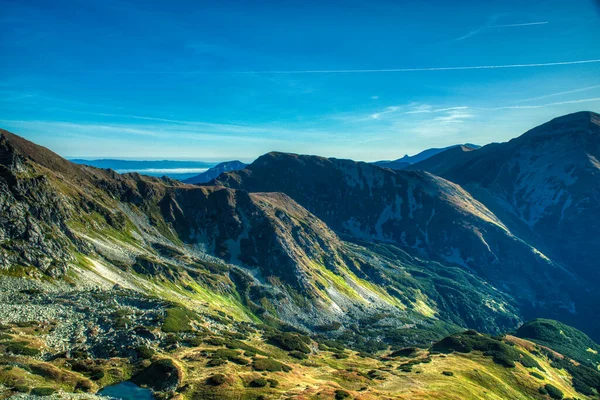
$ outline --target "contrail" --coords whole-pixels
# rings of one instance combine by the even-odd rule
[[[564,95],[577,93],[581,92],[595,89],[600,88],[600,84],[597,85],[589,86],[577,89],[572,90],[553,93],[537,97],[525,99],[517,101],[515,102],[518,103],[528,102],[532,101],[544,99],[552,97]]]
[[[590,60],[568,61],[544,63],[518,64],[492,65],[468,66],[446,67],[409,68],[373,69],[356,69],[334,70],[289,70],[255,71],[246,71],[230,72],[234,74],[339,74],[362,73],[377,73],[400,72],[417,72],[440,71],[452,71],[471,70],[494,69],[529,68],[560,66],[598,63],[600,63],[600,59],[592,59]]]
[[[519,109],[536,109],[550,107],[559,105],[574,104],[593,102],[600,102],[600,96],[595,98],[590,98],[574,100],[564,101],[544,104],[538,105],[527,105],[509,106],[490,108],[478,108],[484,110],[491,110],[498,111],[496,110]]]
[[[521,23],[516,24],[512,24],[496,25],[491,26],[488,28],[501,28],[516,27],[531,26],[540,25],[544,25],[550,23],[547,21],[543,21],[539,22]]]
[[[198,70],[180,71],[176,70],[170,71],[166,70],[158,71],[154,71],[150,70],[146,71],[120,70],[60,70],[57,72],[82,73],[93,73],[112,74],[135,75],[207,75],[211,74],[218,75],[254,75],[281,74],[345,74],[368,73],[395,73],[452,71],[499,69],[531,68],[575,65],[600,63],[600,59],[590,59],[588,60],[566,61],[542,63],[518,64],[490,65],[443,67],[400,68],[376,69],[330,69],[308,70],[266,70],[244,71],[218,71]]]

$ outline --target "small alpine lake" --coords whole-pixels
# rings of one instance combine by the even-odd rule
[[[155,398],[150,390],[145,388],[142,388],[131,382],[127,381],[113,385],[108,386],[99,391],[97,395],[104,396],[124,400],[154,400]]]

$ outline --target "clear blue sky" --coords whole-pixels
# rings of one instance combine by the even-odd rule
[[[227,160],[237,158],[248,162],[266,151],[277,150],[366,160],[393,159],[428,148],[463,142],[485,143],[508,140],[529,128],[561,114],[582,110],[600,111],[600,9],[598,2],[585,0],[513,1],[292,0],[268,1],[93,1],[0,0],[0,53],[0,126],[48,147],[66,157]],[[508,65],[512,68],[457,68]]]

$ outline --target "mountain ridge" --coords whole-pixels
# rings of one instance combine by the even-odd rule
[[[552,321],[540,332],[537,320],[521,325],[531,317],[557,317],[594,332],[595,301],[575,272],[529,242],[510,219],[493,211],[486,199],[472,194],[472,189],[425,171],[395,171],[360,162],[273,152],[265,154],[241,171],[226,172],[206,185],[191,185],[174,180],[112,171],[74,164],[18,136],[0,130],[0,381],[9,396],[18,392],[49,393],[56,391],[95,393],[99,388],[129,379],[146,384],[160,397],[199,398],[236,398],[242,393],[259,396],[434,398],[544,398],[545,394],[594,399],[600,388],[600,375],[592,367],[598,358],[585,353],[600,348],[583,333]],[[563,342],[561,331],[577,342]],[[300,375],[307,387],[297,386]],[[462,155],[463,148],[448,149]],[[501,336],[492,337],[471,329]]]
[[[459,144],[441,148],[432,148],[424,150],[412,156],[407,155],[395,160],[383,160],[370,163],[378,166],[398,170],[406,169],[409,166],[418,162],[423,161],[435,155],[457,147],[465,149],[465,151],[470,150],[475,150],[481,147],[481,146],[470,143],[463,144]]]
[[[459,186],[444,179],[419,171],[394,171],[363,163],[351,161],[273,152],[262,156],[244,170],[225,174],[211,183],[254,192],[284,192],[328,224],[336,231],[363,240],[393,243],[416,255],[447,263],[455,263],[473,271],[488,280],[507,287],[512,295],[520,298],[527,315],[535,315],[535,308],[552,299],[552,308],[569,310],[574,299],[560,298],[565,295],[564,286],[570,286],[571,296],[576,296],[577,287],[585,286],[574,275],[514,234],[488,209]],[[558,289],[557,282],[561,282],[563,289]]]

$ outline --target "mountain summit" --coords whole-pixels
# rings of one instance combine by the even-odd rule
[[[579,112],[554,119],[506,143],[490,144],[474,152],[450,153],[444,152],[409,168],[416,170],[424,170],[444,177],[461,185],[502,219],[512,230],[530,238],[533,243],[546,254],[566,265],[576,273],[589,279],[600,280],[600,271],[596,266],[600,251],[600,247],[596,246],[597,234],[600,229],[600,134],[600,115],[590,112]]]

